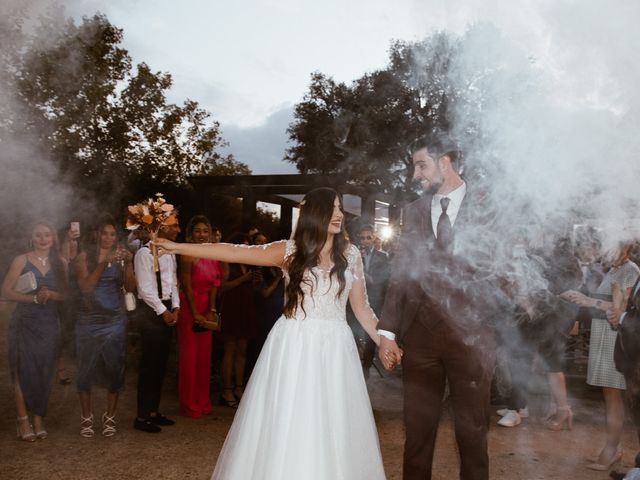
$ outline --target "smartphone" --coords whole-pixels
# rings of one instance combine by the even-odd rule
[[[80,222],[70,222],[70,231],[75,234],[80,235]]]

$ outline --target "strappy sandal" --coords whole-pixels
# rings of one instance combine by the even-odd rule
[[[93,413],[88,417],[84,417],[81,415],[80,431],[80,435],[86,438],[90,438],[94,436],[93,423]]]
[[[109,416],[106,411],[102,416],[102,420],[103,426],[102,435],[106,437],[110,437],[116,434],[116,429],[115,414]]]
[[[17,438],[23,441],[32,442],[36,441],[36,435],[33,431],[33,427],[29,421],[29,416],[16,417],[16,428]],[[24,432],[20,429],[22,421],[27,421],[28,430]]]

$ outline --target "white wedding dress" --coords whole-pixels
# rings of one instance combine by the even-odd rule
[[[351,246],[347,254],[348,268],[345,273],[346,287],[338,297],[339,283],[335,277],[330,283],[328,273],[318,268],[304,274],[313,287],[303,284],[305,316],[300,306],[295,319],[280,318],[271,331],[259,357],[212,475],[213,480],[374,480],[385,478],[374,419],[353,335],[346,321],[346,303],[353,288],[352,301],[368,303],[360,253],[356,247]],[[285,255],[290,255],[295,247],[293,240],[288,240]]]

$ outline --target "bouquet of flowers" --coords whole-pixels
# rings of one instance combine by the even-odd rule
[[[162,193],[156,193],[155,198],[150,198],[134,205],[129,205],[127,209],[127,214],[126,229],[133,230],[141,229],[149,233],[152,241],[156,239],[158,231],[164,226],[174,225],[177,221],[177,211],[173,205],[166,202]],[[159,272],[157,248],[153,243],[151,248],[154,262],[154,272]]]

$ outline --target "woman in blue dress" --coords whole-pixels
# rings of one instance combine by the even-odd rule
[[[76,325],[76,347],[78,363],[77,385],[81,407],[80,435],[88,438],[94,435],[91,395],[92,386],[97,384],[105,386],[107,390],[107,409],[102,415],[102,435],[109,437],[116,433],[115,416],[119,393],[124,385],[126,345],[127,318],[125,309],[123,288],[128,291],[134,291],[135,281],[131,253],[122,246],[118,246],[115,222],[109,217],[105,217],[99,224],[93,236],[89,239],[83,252],[78,255],[75,265],[77,279],[81,294]]]
[[[33,226],[31,233],[30,251],[14,258],[2,286],[2,297],[17,304],[8,328],[9,360],[12,381],[14,385],[17,414],[17,436],[23,440],[28,441],[47,438],[47,433],[42,418],[46,415],[49,397],[55,372],[59,337],[58,303],[64,299],[66,288],[66,266],[59,254],[55,229],[47,223],[39,222]],[[38,287],[25,293],[16,290],[16,284],[20,276],[30,272],[34,275]],[[29,414],[33,415],[33,426],[30,421]]]

